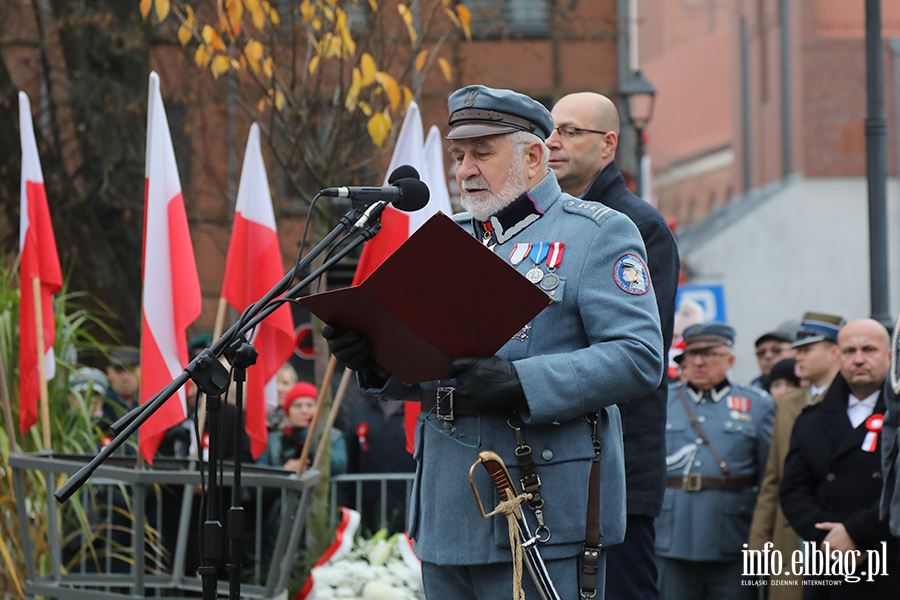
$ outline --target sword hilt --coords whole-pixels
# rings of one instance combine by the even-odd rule
[[[508,501],[514,499],[517,495],[515,486],[503,460],[498,454],[492,451],[481,451],[478,459],[469,470],[469,479],[482,519],[502,513],[496,509],[489,513],[485,513],[483,505],[478,490],[474,481],[474,471],[479,464],[483,465],[489,474],[500,497],[501,501]],[[518,519],[522,518],[520,509],[517,505],[514,509],[514,516]]]

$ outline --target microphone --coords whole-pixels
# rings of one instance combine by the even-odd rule
[[[427,203],[430,195],[427,186],[418,179],[410,177],[405,177],[397,180],[393,185],[383,186],[368,186],[364,187],[350,186],[327,188],[320,192],[322,196],[341,197],[346,197],[354,200],[354,205],[365,205],[377,202],[391,203],[397,209],[410,212],[423,208]],[[413,167],[408,168],[414,171]]]
[[[399,190],[399,199],[390,201],[386,197],[371,204],[371,205],[353,226],[354,231],[367,226],[369,220],[380,215],[389,202],[397,209],[408,212],[413,212],[424,208],[427,204],[430,196],[430,192],[425,184],[419,180],[410,177],[398,179],[394,186],[387,186],[378,189],[392,188]]]
[[[410,165],[401,165],[391,173],[388,179],[388,183],[392,185],[399,180],[405,178],[410,178],[420,180],[421,178],[417,170]]]

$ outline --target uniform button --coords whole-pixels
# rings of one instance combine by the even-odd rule
[[[695,461],[694,464],[695,467],[701,467],[702,465],[701,461]]]
[[[699,438],[699,437],[695,439],[695,443],[699,445],[699,444],[703,444],[703,442],[702,438]]]
[[[545,449],[542,454],[543,459],[548,461],[552,459],[553,457],[553,452],[549,449]]]
[[[872,475],[873,479],[877,480],[881,480],[882,478],[882,474],[879,472],[873,472]]]
[[[568,201],[567,204],[567,206],[571,207],[575,205],[575,202],[573,201]]]
[[[697,417],[698,422],[700,422],[702,423],[706,421],[706,417],[703,415],[701,415]]]
[[[666,423],[666,428],[667,430],[671,430],[673,427],[674,426],[670,423]]]
[[[737,425],[736,430],[740,431],[744,428],[740,425]]]
[[[836,479],[836,475],[832,473],[828,473],[826,476],[826,481],[828,482],[832,482]]]
[[[732,428],[732,422],[729,421],[725,423],[725,427],[728,428]]]

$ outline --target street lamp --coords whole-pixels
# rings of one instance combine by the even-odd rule
[[[636,149],[637,171],[635,179],[636,183],[636,195],[642,198],[643,188],[642,163],[644,152],[643,132],[651,120],[655,101],[656,88],[642,75],[641,70],[636,70],[628,81],[624,83],[619,92],[619,96],[623,99],[627,118],[636,133]]]

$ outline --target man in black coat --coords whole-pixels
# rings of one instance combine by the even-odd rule
[[[838,336],[842,368],[821,402],[806,408],[795,421],[780,490],[783,511],[791,525],[809,545],[802,550],[809,556],[814,548],[842,557],[843,573],[824,577],[807,557],[803,599],[865,598],[869,599],[896,598],[900,589],[900,541],[891,536],[887,520],[879,517],[879,504],[883,481],[881,462],[881,426],[884,420],[885,400],[882,389],[890,364],[889,336],[883,326],[871,319],[860,319],[846,324]],[[782,559],[787,568],[795,567],[790,556]],[[869,554],[879,555],[880,565],[869,561]],[[848,580],[846,570],[854,571]]]
[[[554,130],[546,142],[550,152],[549,165],[554,171],[563,191],[572,195],[601,203],[629,217],[639,229],[647,251],[648,265],[658,307],[666,353],[671,347],[680,261],[674,237],[664,218],[653,206],[633,194],[628,188],[614,161],[618,141],[619,117],[615,105],[603,95],[585,92],[565,96],[553,107]],[[668,381],[665,374],[659,388],[649,395],[618,404],[622,419],[625,455],[627,528],[624,543],[608,549],[606,593],[608,598],[645,600],[659,598],[654,550],[654,518],[660,514],[666,483],[665,446],[666,405]]]

